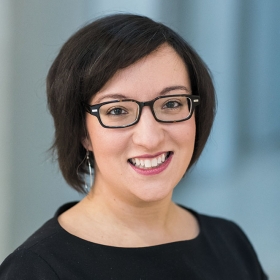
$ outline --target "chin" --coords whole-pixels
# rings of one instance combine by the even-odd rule
[[[150,187],[149,189],[147,188],[141,190],[143,191],[139,192],[135,192],[134,195],[136,199],[140,202],[145,203],[150,203],[159,202],[165,199],[171,200],[170,199],[172,196],[173,188],[167,189],[166,187],[164,190],[161,188]]]

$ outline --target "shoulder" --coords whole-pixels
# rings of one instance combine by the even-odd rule
[[[188,209],[198,220],[200,227],[200,244],[203,248],[204,253],[211,255],[214,254],[219,260],[223,262],[226,267],[230,268],[235,263],[239,269],[241,269],[249,275],[255,272],[256,278],[253,279],[267,279],[267,278],[262,268],[257,255],[250,241],[242,229],[234,222],[224,218],[214,217],[198,213],[192,210]],[[260,278],[256,277],[260,274]]]
[[[56,218],[53,218],[49,220],[44,224],[26,240],[22,245],[18,247],[17,251],[24,249],[36,250],[36,248],[42,244],[47,243],[49,239],[53,240],[54,237],[60,233],[61,229],[58,223]]]
[[[228,238],[229,236],[236,237],[245,238],[248,242],[248,239],[241,228],[234,222],[230,220],[224,218],[212,216],[207,215],[199,213],[191,209],[184,207],[182,207],[191,213],[197,220],[199,224],[200,230],[208,235],[212,235],[222,237],[224,236]]]
[[[26,279],[30,280],[35,279],[59,279],[52,265],[55,257],[53,253],[58,250],[67,236],[57,221],[57,217],[61,212],[65,211],[65,207],[71,207],[70,203],[68,206],[62,206],[57,212],[54,218],[49,220],[34,233],[20,246],[4,260],[0,267],[0,280],[11,279]]]
[[[57,246],[59,237],[58,238],[58,233],[59,229],[55,219],[55,217],[47,222],[24,242],[21,246],[16,249],[13,253],[8,256],[0,266],[0,279],[24,279],[28,280],[37,279],[59,279],[56,274],[51,267],[47,260],[45,256],[51,251],[51,247]]]
[[[245,245],[251,249],[253,249],[250,242],[248,238],[242,229],[234,222],[230,220],[223,218],[210,216],[196,213],[201,229],[208,238],[216,239],[220,241],[220,242],[225,241],[230,243]]]
[[[54,280],[59,278],[47,262],[37,254],[28,249],[19,249],[19,248],[6,258],[0,267],[0,280],[16,280],[20,279],[24,280],[47,279]]]

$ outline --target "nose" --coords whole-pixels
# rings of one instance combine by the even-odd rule
[[[149,107],[144,107],[139,121],[134,127],[134,130],[132,138],[133,143],[139,146],[141,146],[150,151],[155,151],[160,145],[163,142],[164,138],[164,133],[163,124],[156,121]]]

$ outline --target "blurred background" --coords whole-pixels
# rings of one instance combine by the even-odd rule
[[[47,151],[52,142],[54,130],[52,120],[46,107],[45,80],[48,69],[63,43],[80,27],[98,17],[117,12],[127,12],[145,15],[162,22],[179,32],[198,52],[212,71],[218,98],[218,111],[212,135],[198,164],[182,181],[175,190],[174,200],[203,213],[224,217],[233,220],[239,224],[249,237],[255,248],[262,264],[270,279],[280,279],[280,107],[280,1],[276,0],[260,1],[226,0],[143,0],[139,1],[123,0],[47,0],[0,0],[0,179],[0,262],[42,224],[53,215],[57,208],[65,202],[81,199],[81,196],[67,186],[58,170],[57,164],[53,162]]]

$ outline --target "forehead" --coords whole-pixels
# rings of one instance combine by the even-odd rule
[[[110,95],[118,94],[141,101],[149,100],[157,96],[166,88],[179,87],[186,88],[185,92],[191,93],[190,79],[184,62],[180,56],[176,52],[173,48],[166,44],[164,44],[153,52],[152,53],[126,68],[119,70],[116,73],[92,99],[93,102],[98,102]]]

